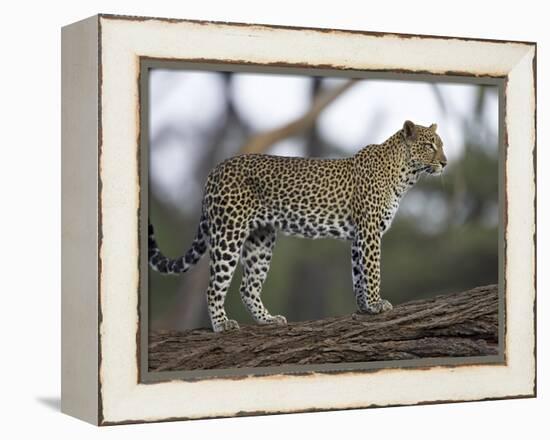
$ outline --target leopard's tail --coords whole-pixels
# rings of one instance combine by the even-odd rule
[[[187,271],[196,264],[207,251],[207,242],[206,238],[207,230],[205,217],[201,217],[197,234],[190,249],[183,256],[173,259],[169,258],[162,254],[159,248],[154,235],[154,228],[149,221],[148,256],[149,264],[151,268],[159,272],[169,274],[183,273]]]

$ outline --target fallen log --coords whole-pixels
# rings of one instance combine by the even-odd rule
[[[183,331],[151,331],[149,341],[149,371],[163,371],[273,366],[411,359],[418,358],[480,356],[498,354],[498,285],[489,285],[462,292],[438,296],[397,305],[392,311],[379,315],[369,315],[355,314],[309,321],[290,323],[286,326],[274,326],[246,325],[237,330],[217,334],[208,329],[198,329]]]

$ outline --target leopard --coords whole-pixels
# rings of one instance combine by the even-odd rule
[[[270,266],[277,233],[311,239],[332,238],[351,242],[351,278],[358,314],[377,314],[390,311],[394,306],[380,295],[381,275],[380,269],[382,236],[389,230],[402,198],[423,174],[440,175],[447,163],[442,141],[437,132],[437,124],[422,126],[407,120],[400,129],[382,143],[367,145],[350,157],[326,158],[285,157],[266,154],[242,154],[227,159],[212,169],[206,180],[198,229],[189,250],[178,258],[169,258],[160,251],[152,225],[149,220],[148,261],[152,269],[164,274],[181,274],[194,267],[204,254],[209,253],[209,280],[206,295],[208,312],[213,332],[221,332],[239,329],[239,324],[227,316],[224,306],[225,298],[237,265],[242,266],[242,278],[239,291],[242,302],[257,324],[287,325],[287,319],[281,315],[272,315],[262,302],[261,291]]]

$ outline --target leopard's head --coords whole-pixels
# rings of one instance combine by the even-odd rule
[[[405,121],[402,131],[403,138],[407,148],[408,148],[411,165],[414,169],[426,172],[430,174],[437,175],[441,174],[444,168],[447,164],[447,159],[443,150],[443,144],[441,139],[436,132],[437,128],[436,124],[426,127],[417,125],[410,121]]]

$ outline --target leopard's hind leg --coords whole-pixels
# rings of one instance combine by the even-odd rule
[[[246,232],[224,226],[218,226],[214,224],[211,228],[210,241],[210,259],[209,268],[210,272],[209,283],[207,291],[208,310],[213,330],[218,332],[235,329],[239,328],[238,322],[228,319],[224,306],[225,298],[233,275],[236,268]]]
[[[240,293],[242,301],[257,323],[262,324],[286,324],[286,317],[278,315],[273,316],[268,312],[261,299],[261,290],[269,269],[276,237],[276,232],[274,228],[270,226],[263,226],[253,231],[244,242],[241,253],[241,262],[243,270],[243,276],[240,288]]]

